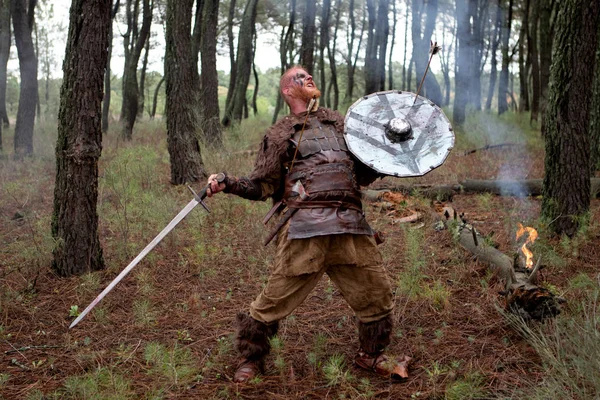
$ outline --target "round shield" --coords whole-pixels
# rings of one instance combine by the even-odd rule
[[[454,145],[454,134],[449,121],[441,109],[425,97],[418,96],[415,103],[415,93],[396,91],[384,91],[370,94],[361,98],[349,108],[345,118],[345,137],[349,150],[362,162],[378,172],[388,175],[400,177],[414,177],[421,176],[440,166],[444,162]]]

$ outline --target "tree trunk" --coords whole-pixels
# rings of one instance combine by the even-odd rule
[[[409,90],[407,83],[407,72],[408,68],[406,63],[407,59],[408,37],[409,15],[409,11],[410,9],[409,4],[410,0],[406,0],[405,26],[404,33],[404,41],[403,58],[402,81],[402,90]]]
[[[252,104],[253,114],[256,118],[258,112],[257,100],[259,91],[259,75],[257,71],[255,58],[256,54],[257,44],[257,36],[256,29],[254,33],[253,44],[252,71],[254,80],[254,88],[252,98]]]
[[[337,110],[339,105],[339,89],[335,56],[337,48],[337,41],[338,31],[340,23],[341,11],[341,0],[336,0],[336,21],[334,31],[333,43],[327,45],[329,63],[331,74],[330,85],[333,89],[334,93],[334,98],[332,106],[331,105],[332,109]],[[328,90],[329,95],[330,90]]]
[[[36,2],[25,0],[13,0],[11,3],[11,12],[16,46],[18,51],[21,81],[19,103],[15,128],[14,149],[16,157],[33,154],[33,131],[35,118],[38,88],[37,75],[37,60],[35,55],[32,37],[32,25],[33,21],[32,17]]]
[[[229,109],[232,99],[235,85],[236,81],[236,73],[237,69],[235,53],[234,40],[233,28],[236,4],[236,0],[230,0],[230,5],[228,13],[227,26],[227,32],[228,42],[230,61],[230,76],[228,90],[225,105],[225,110]],[[293,0],[294,5],[296,0]]]
[[[133,129],[138,112],[139,92],[137,76],[137,68],[138,62],[150,31],[152,19],[152,13],[150,0],[142,0],[143,4],[143,17],[141,28],[138,33],[137,18],[138,11],[136,11],[139,0],[127,0],[127,10],[128,28],[124,38],[124,46],[125,62],[122,81],[122,105],[120,118],[123,128],[121,137],[126,140],[131,140]],[[137,2],[134,7],[133,1]]]
[[[51,230],[54,243],[52,267],[59,275],[66,276],[94,271],[104,268],[103,254],[98,235],[97,199],[98,195],[98,163],[102,148],[101,117],[101,106],[103,95],[104,66],[106,65],[111,15],[111,0],[73,0],[70,11],[70,20],[66,51],[63,67],[64,73],[61,93],[56,154],[57,169],[54,196],[54,207]]]
[[[419,8],[419,2],[413,0],[412,11],[412,16],[413,60],[415,64],[415,70],[417,77],[417,83],[424,76],[427,64],[429,59],[428,52],[433,35],[438,9],[438,0],[429,0],[423,4],[423,8]],[[424,86],[425,91],[420,95],[424,95],[436,104],[441,104],[443,100],[440,87],[433,73],[428,73],[425,79]],[[422,33],[421,30],[423,15],[425,13],[425,21]]]
[[[473,109],[477,111],[481,109],[481,78],[482,66],[486,64],[487,53],[484,56],[484,30],[489,14],[488,0],[469,0],[469,7],[472,20],[472,30],[471,41],[473,45],[473,52],[471,60],[471,66],[472,76],[470,80],[469,99],[468,103]]]
[[[323,0],[321,18],[320,24],[319,57],[319,69],[320,83],[319,87],[325,92],[326,87],[325,70],[325,50],[328,45],[329,39],[330,18],[331,0]],[[324,107],[330,107],[330,104],[328,102],[327,96],[325,96],[326,101],[322,103]]]
[[[7,63],[9,59],[11,42],[10,11],[10,4],[11,0],[0,0],[0,116],[1,122],[5,127],[9,127],[9,122],[6,107],[7,68]]]
[[[249,81],[253,53],[252,46],[254,25],[256,20],[258,0],[248,0],[240,27],[239,31],[238,44],[236,63],[237,68],[235,86],[228,90],[233,90],[232,99],[225,112],[223,123],[224,126],[230,126],[233,122],[237,122],[241,121],[244,114],[244,109],[246,102],[246,93]]]
[[[494,94],[494,90],[496,85],[497,75],[497,52],[500,39],[500,28],[502,21],[502,14],[501,1],[503,0],[498,0],[496,14],[496,21],[494,27],[494,32],[492,38],[491,61],[490,81],[489,85],[487,98],[485,106],[485,110],[491,110],[491,107]]]
[[[540,106],[540,82],[539,61],[538,40],[537,42],[539,15],[539,1],[533,1],[531,4],[530,17],[529,32],[527,40],[528,54],[531,61],[531,112],[530,121],[538,121],[538,117]]]
[[[522,9],[523,14],[521,26],[519,32],[519,37],[518,50],[519,54],[518,58],[519,68],[519,80],[520,84],[519,103],[519,112],[526,112],[530,110],[528,76],[528,66],[526,62],[526,55],[525,51],[527,42],[527,48],[529,47],[528,40],[529,13],[530,7],[530,0],[525,0]]]
[[[150,35],[148,35],[146,40],[144,52],[144,56],[142,62],[142,67],[140,71],[140,77],[138,97],[138,104],[137,117],[139,118],[143,117],[144,112],[145,94],[145,84],[147,68],[149,56],[150,46]]]
[[[111,20],[109,30],[109,36],[107,56],[107,63],[105,68],[104,89],[104,94],[102,106],[101,131],[104,133],[108,132],[109,126],[110,105],[111,97],[111,70],[110,65],[112,53],[113,30],[112,27],[112,18]]]
[[[194,16],[194,24],[192,34],[192,49],[193,61],[194,65],[197,65],[199,60],[198,58],[200,50],[202,37],[203,28],[203,14],[205,6],[205,0],[196,0],[196,12]]]
[[[508,0],[508,5],[503,4],[501,39],[502,65],[498,87],[498,114],[500,115],[508,110],[507,96],[509,91],[508,84],[509,86],[509,66],[510,62],[509,49],[509,40],[511,29],[513,5],[513,0]]]
[[[590,172],[593,176],[596,170],[600,170],[600,27],[599,25],[598,40],[598,44],[596,52],[596,62],[595,75],[592,90],[592,98],[590,114],[590,141],[591,145],[590,154]]]
[[[457,35],[458,56],[456,63],[455,86],[455,96],[453,110],[453,123],[459,125],[465,123],[466,113],[466,108],[469,101],[470,80],[472,75],[472,64],[471,60],[473,57],[473,47],[471,39],[471,16],[469,12],[468,0],[456,0],[456,7]]]
[[[395,37],[397,22],[397,17],[396,0],[392,0],[393,18],[392,36],[391,39],[389,56],[388,63],[388,90],[393,90],[394,86],[393,74],[392,57],[395,44]]]
[[[385,65],[387,45],[387,37],[389,33],[389,25],[388,16],[389,4],[388,0],[378,0],[377,5],[374,0],[367,0],[368,18],[367,41],[365,60],[365,94],[369,94],[378,91],[385,90]]]
[[[316,0],[306,0],[305,5],[305,12],[303,18],[303,27],[300,54],[300,63],[310,75],[313,75],[314,65],[314,53],[316,30],[315,22],[316,14]]]
[[[289,23],[287,27],[283,26],[280,38],[280,72],[282,76],[289,67],[287,58],[288,46],[292,46],[293,42],[295,21],[296,9],[296,0],[292,0],[290,3]],[[276,105],[272,120],[273,125],[277,120],[278,115],[283,105],[283,99],[279,90],[278,89]]]
[[[109,27],[109,35],[108,48],[107,61],[105,70],[104,87],[104,96],[102,106],[102,133],[107,133],[109,126],[110,107],[111,97],[111,70],[110,66],[113,46],[113,24],[120,5],[120,0],[116,0],[112,6],[110,26]]]
[[[157,103],[159,92],[161,87],[165,80],[165,76],[163,74],[163,76],[158,83],[154,93],[153,99],[152,110],[150,114],[150,118],[154,120],[155,114],[156,116]]]
[[[598,46],[598,24],[600,20],[600,3],[596,0],[562,0],[559,6],[554,41],[549,96],[546,118],[545,145],[546,152],[545,161],[544,193],[541,212],[556,234],[564,233],[571,237],[576,233],[590,205],[590,106],[592,99],[592,84]]]
[[[219,0],[205,0],[203,16],[203,34],[201,40],[201,67],[202,73],[200,77],[201,92],[202,126],[202,137],[209,144],[218,148],[222,147],[223,143],[220,120],[220,113],[218,97],[218,76],[216,64],[217,29]]]
[[[176,185],[199,181],[207,177],[202,160],[197,135],[199,125],[198,104],[198,87],[199,87],[197,66],[193,64],[194,58],[191,42],[191,20],[193,0],[168,0],[167,6],[165,66],[166,96],[167,139],[171,168],[171,183]]]
[[[348,51],[346,59],[347,76],[346,91],[344,103],[349,105],[353,98],[354,80],[354,70],[353,57],[358,53],[360,49],[354,51],[354,47],[356,32],[355,0],[349,0],[349,15],[350,23],[348,24],[347,39],[347,43]]]
[[[545,114],[548,98],[548,90],[550,75],[550,70],[552,59],[552,39],[553,35],[551,23],[552,5],[554,0],[542,0],[540,7],[539,38],[540,74],[540,110],[542,130],[544,132]]]

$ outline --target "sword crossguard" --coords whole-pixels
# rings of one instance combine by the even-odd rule
[[[205,187],[204,187],[200,193],[196,193],[190,185],[187,185],[187,187],[191,192],[193,195],[195,200],[209,213],[211,212],[203,200],[206,196],[208,190],[210,186],[210,184],[209,184]],[[222,183],[226,181],[226,174],[221,172],[221,173],[217,174],[216,179],[217,183]]]
[[[202,190],[202,195],[197,194],[194,190],[190,185],[187,185],[187,188],[190,190],[194,197],[197,202],[209,213],[211,213],[209,209],[203,200],[203,199],[206,195],[206,190],[208,186]]]

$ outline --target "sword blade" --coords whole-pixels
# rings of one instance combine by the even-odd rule
[[[70,329],[77,325],[117,284],[156,246],[168,233],[196,207],[199,203],[196,199],[192,199],[177,215],[135,258],[88,306],[70,325],[69,328]]]

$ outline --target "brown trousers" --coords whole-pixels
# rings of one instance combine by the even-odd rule
[[[390,283],[385,270],[382,265],[382,258],[373,237],[366,235],[343,234],[320,236],[304,239],[287,239],[288,224],[281,230],[277,242],[277,251],[274,265],[266,287],[250,306],[250,315],[256,320],[269,324],[284,318],[303,302],[317,284],[325,272],[330,277],[360,321],[366,323],[381,320],[393,311],[393,297]]]

